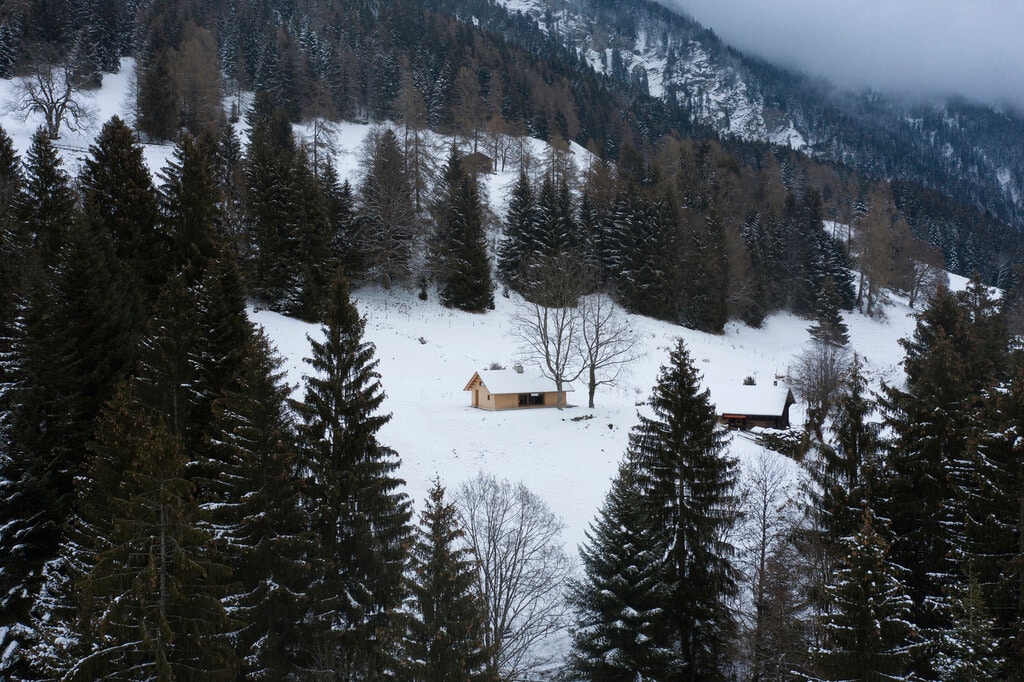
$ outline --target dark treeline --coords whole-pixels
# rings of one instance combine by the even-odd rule
[[[2,137],[3,420],[0,496],[4,673],[10,679],[174,678],[357,679],[383,674],[422,680],[440,669],[494,680],[479,624],[484,620],[451,508],[437,487],[416,534],[398,473],[399,457],[375,437],[387,419],[373,353],[343,274],[388,286],[434,286],[444,304],[481,312],[494,302],[482,206],[472,171],[454,145],[418,212],[410,164],[399,134],[386,127],[370,133],[362,155],[363,174],[354,190],[294,139],[287,113],[260,93],[247,115],[252,135],[244,148],[230,135],[184,136],[154,183],[132,129],[116,118],[105,125],[73,183],[43,128],[34,137],[23,163]],[[839,394],[809,428],[800,451],[812,477],[801,516],[764,546],[759,570],[740,569],[730,532],[742,515],[736,469],[684,346],[673,349],[584,554],[586,575],[571,591],[579,622],[569,667],[581,678],[715,679],[756,670],[759,679],[787,679],[793,670],[817,679],[849,679],[851,673],[937,680],[956,675],[1012,676],[1020,664],[1020,468],[1017,456],[1018,350],[1011,340],[1020,293],[1013,288],[998,305],[979,284],[958,295],[934,284],[914,335],[906,341],[907,386],[870,396],[855,361]],[[503,282],[547,306],[571,304],[542,285],[565,264],[585,287],[605,287],[633,310],[714,331],[737,314],[755,322],[773,309],[789,309],[817,320],[811,332],[822,346],[846,345],[840,308],[878,306],[883,286],[900,286],[900,235],[910,237],[884,184],[868,195],[860,228],[886,247],[860,250],[853,272],[841,238],[824,229],[817,192],[788,193],[782,183],[748,183],[717,144],[673,140],[649,163],[639,157],[616,168],[597,159],[578,179],[563,148],[524,165],[512,195],[496,268]],[[246,296],[323,324],[323,339],[313,340],[303,398],[290,401],[273,350],[245,317]],[[738,622],[733,601],[748,582],[756,596],[753,620]]]
[[[1017,338],[1007,332],[1006,310],[978,282],[959,294],[940,286],[930,300],[905,346],[906,388],[884,386],[877,396],[868,389],[860,361],[847,356],[827,431],[810,437],[799,453],[808,481],[798,494],[785,472],[764,460],[750,462],[742,479],[724,448],[708,395],[682,342],[672,351],[648,403],[651,416],[641,416],[608,497],[581,550],[585,573],[569,594],[577,617],[569,679],[718,680],[1020,680],[1024,666],[1020,644],[1024,622],[1020,503],[1024,474],[1019,455],[1022,357]],[[730,608],[741,585],[746,591],[745,609]]]
[[[583,555],[586,575],[571,591],[580,618],[569,667],[584,679],[789,679],[794,673],[816,679],[1019,679],[1022,601],[1019,440],[1021,283],[1000,224],[907,184],[874,183],[768,146],[724,140],[686,128],[686,113],[630,89],[612,90],[553,40],[536,38],[526,50],[430,8],[409,3],[109,3],[24,3],[2,15],[0,66],[15,72],[41,60],[73,59],[83,88],[129,53],[139,59],[135,130],[116,118],[105,124],[76,179],[67,175],[48,131],[40,129],[22,161],[6,135],[0,135],[0,438],[0,675],[10,679],[496,679],[481,627],[484,616],[451,506],[437,485],[416,531],[398,473],[399,457],[375,436],[387,420],[373,350],[348,293],[351,283],[433,290],[444,305],[478,313],[494,307],[493,278],[544,306],[567,306],[588,291],[607,291],[631,311],[716,333],[732,318],[756,324],[778,309],[816,319],[812,333],[823,348],[846,345],[842,309],[876,313],[888,289],[928,302],[906,347],[907,385],[870,396],[855,360],[838,395],[816,404],[799,451],[812,474],[802,515],[762,549],[756,570],[740,571],[729,532],[739,520],[738,475],[684,346],[673,349]],[[292,401],[269,342],[246,318],[247,300],[323,325],[323,337],[312,341],[303,397]],[[341,179],[331,162],[331,126],[315,124],[309,142],[297,141],[291,123],[310,118],[397,121],[371,131],[361,153],[359,178]],[[483,166],[520,169],[495,253],[489,248],[487,211],[475,179]],[[1012,285],[1000,305],[979,285],[954,295],[934,275],[944,260]],[[221,96],[254,89],[244,145],[225,124]],[[143,162],[138,134],[175,141],[174,155],[155,182]],[[754,619],[738,623],[732,607],[745,579],[752,581]],[[571,163],[569,140],[598,152],[581,174]],[[456,137],[443,162],[428,142],[430,127]],[[545,159],[530,159],[518,133],[551,141]],[[524,19],[492,10],[524,38],[538,35]],[[701,138],[664,134],[676,126]],[[574,288],[553,286],[568,273]]]
[[[450,504],[438,484],[417,533],[411,523],[411,505],[397,476],[398,455],[376,439],[387,420],[374,355],[333,248],[350,236],[336,219],[352,192],[313,175],[302,150],[292,145],[290,124],[258,101],[252,113],[254,135],[241,169],[243,188],[266,191],[284,205],[267,207],[247,198],[239,211],[254,240],[238,237],[226,186],[223,147],[210,137],[183,136],[154,184],[133,131],[116,117],[105,125],[74,183],[43,128],[36,134],[22,164],[6,135],[0,135],[2,161],[3,415],[0,463],[0,675],[9,680],[69,679],[365,679],[386,672],[415,679],[466,671],[489,680],[473,566],[464,556]],[[291,400],[273,348],[246,317],[246,282],[285,308],[321,320],[323,337],[312,341],[302,399]],[[445,175],[449,201],[437,205],[453,254],[480,245],[473,230],[475,186],[453,151]],[[460,262],[446,267],[444,300],[471,308],[489,304],[487,277],[466,288]],[[305,260],[280,281],[241,245],[257,242],[264,253],[278,238]],[[371,157],[387,157],[395,135],[387,131],[372,143]],[[383,193],[388,183],[373,172],[367,182]],[[434,614],[437,603],[453,604],[443,617]],[[299,227],[281,221],[292,211]],[[282,186],[258,184],[268,177]]]
[[[628,163],[635,152],[649,162],[663,148],[666,135],[713,141],[755,183],[770,166],[779,164],[785,189],[799,197],[810,187],[819,193],[825,217],[852,224],[875,178],[902,178],[893,192],[895,204],[916,237],[939,247],[952,271],[968,276],[977,272],[987,282],[1007,287],[1013,264],[1021,261],[1016,231],[1003,221],[974,208],[979,197],[957,197],[957,203],[923,188],[943,186],[933,175],[864,162],[863,144],[851,143],[857,154],[819,150],[818,156],[843,165],[826,166],[798,153],[760,143],[718,138],[711,129],[694,123],[694,113],[684,97],[651,98],[630,74],[596,74],[557,33],[545,33],[530,18],[483,1],[295,3],[224,0],[202,4],[177,1],[84,3],[71,0],[54,3],[30,3],[9,7],[0,17],[0,64],[6,74],[30,72],[34,65],[71,64],[71,78],[83,88],[98,83],[103,72],[117,70],[119,56],[135,56],[138,69],[134,116],[140,132],[154,139],[175,139],[182,129],[196,135],[220,123],[222,97],[245,91],[267,91],[292,122],[320,117],[325,120],[397,121],[415,129],[429,128],[468,136],[496,160],[506,157],[501,140],[508,134],[536,136],[557,144],[572,140],[611,161]],[[643,14],[637,7],[611,9],[599,4],[595,10],[612,24],[620,42],[635,34]],[[663,10],[654,24],[683,31]],[[329,137],[317,135],[312,154],[317,160]],[[878,154],[899,154],[881,143]],[[858,179],[851,167],[867,174]],[[737,61],[722,51],[721,59]],[[695,38],[710,40],[704,31]]]

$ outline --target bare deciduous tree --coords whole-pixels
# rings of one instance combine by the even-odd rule
[[[850,362],[850,352],[842,347],[815,339],[807,350],[798,357],[795,365],[790,371],[789,382],[796,392],[807,404],[807,428],[815,434],[819,441],[823,441],[822,426],[834,408],[836,399],[848,373]]]
[[[567,254],[544,261],[531,270],[532,283],[526,292],[527,298],[517,308],[512,318],[513,332],[520,342],[524,361],[538,366],[544,376],[555,382],[558,395],[556,406],[561,410],[564,406],[562,398],[564,386],[578,379],[585,370],[580,344],[584,322],[579,300],[584,288],[586,273],[576,260]]]
[[[488,475],[481,474],[462,486],[455,499],[460,515],[460,523],[465,532],[478,568],[478,587],[488,609],[485,643],[491,653],[490,672],[503,680],[516,681],[527,679],[530,673],[550,663],[554,656],[539,645],[565,626],[567,611],[562,592],[571,576],[571,564],[560,542],[563,523],[548,508],[542,500],[522,485],[498,480]]]
[[[28,62],[31,66],[29,73],[20,79],[17,88],[17,96],[8,107],[8,111],[25,119],[38,112],[44,116],[46,132],[51,139],[57,139],[62,125],[75,132],[91,126],[95,118],[95,110],[92,104],[92,97],[83,90],[84,82],[77,70],[72,55],[60,55],[54,47],[37,47],[29,49],[32,55]]]
[[[743,548],[744,570],[749,588],[749,607],[745,611],[747,647],[752,680],[785,680],[802,658],[807,646],[799,579],[792,558],[796,550],[793,544],[793,535],[800,521],[800,510],[794,500],[794,484],[782,461],[783,456],[762,449],[749,465],[743,480],[743,497],[744,520],[739,532],[739,544]]]
[[[908,304],[913,308],[918,300],[928,300],[937,289],[940,284],[948,285],[948,277],[945,271],[945,261],[941,251],[938,247],[916,239],[912,239],[910,246],[908,269],[905,285],[909,297]]]
[[[597,385],[614,385],[625,367],[643,355],[637,347],[639,339],[610,297],[602,292],[581,298],[580,349],[588,379],[588,407],[593,408]]]

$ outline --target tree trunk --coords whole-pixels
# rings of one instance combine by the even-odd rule
[[[597,386],[595,369],[592,364],[589,369],[589,383],[588,387],[589,391],[589,398],[588,407],[592,409],[595,407],[594,398],[596,390],[596,384]]]

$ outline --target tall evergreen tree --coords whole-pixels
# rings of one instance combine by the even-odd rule
[[[998,656],[1005,661],[1003,674],[1015,681],[1024,679],[1024,552],[1019,541],[1024,535],[1024,518],[1021,514],[1020,503],[1024,489],[1024,460],[1021,456],[1022,428],[1024,421],[1024,374],[1018,366],[1012,379],[986,393],[984,410],[977,416],[986,428],[969,454],[976,464],[978,492],[965,501],[966,537],[965,556],[971,563],[978,590],[963,582],[952,590],[972,601],[981,593],[983,607],[994,618],[993,631],[1000,644]],[[967,615],[978,608],[967,603]]]
[[[836,416],[832,422],[832,441],[821,448],[819,467],[811,475],[819,487],[821,497],[816,501],[831,544],[836,544],[841,538],[851,536],[862,522],[863,510],[873,505],[878,486],[880,438],[878,425],[870,421],[878,406],[869,395],[861,361],[855,355],[836,405]]]
[[[972,682],[985,679],[997,679],[1003,671],[1005,662],[999,651],[1000,646],[995,619],[990,614],[977,573],[969,564],[964,571],[964,583],[952,587],[947,597],[949,611],[951,615],[951,627],[941,634],[934,667],[943,682]]]
[[[819,341],[837,346],[846,346],[849,342],[848,328],[843,320],[840,308],[842,303],[834,281],[830,278],[826,278],[821,286],[814,309],[814,323],[808,330],[811,336]]]
[[[230,572],[217,555],[212,536],[203,528],[202,513],[185,474],[188,459],[181,438],[173,433],[163,416],[146,413],[128,390],[120,392],[98,424],[92,471],[84,483],[83,498],[105,500],[101,506],[87,509],[92,531],[87,572],[74,583],[80,604],[75,632],[79,633],[81,654],[62,678],[71,680],[130,679],[234,680],[236,662],[227,636],[230,625],[220,599]]]
[[[665,560],[670,538],[657,523],[631,465],[623,462],[596,520],[588,532],[586,545],[580,549],[585,576],[572,585],[569,599],[576,613],[573,650],[568,661],[573,673],[589,680],[630,680],[653,681],[669,679],[671,672],[678,674],[675,642],[666,619],[665,606],[673,601]]]
[[[521,287],[520,280],[524,259],[528,252],[529,237],[534,220],[535,204],[533,189],[525,170],[521,170],[516,183],[513,187],[505,220],[504,235],[499,248],[497,268],[499,280],[505,285],[517,290]]]
[[[358,279],[364,274],[366,266],[364,255],[360,250],[358,217],[355,212],[355,198],[351,185],[347,179],[339,184],[336,170],[332,164],[328,164],[321,175],[331,227],[331,260],[339,266],[352,279]]]
[[[176,145],[173,157],[161,174],[162,184],[160,190],[161,227],[164,244],[164,277],[169,278],[178,273],[184,273],[188,283],[193,284],[201,279],[209,260],[217,255],[219,248],[217,238],[220,215],[220,194],[217,182],[215,139],[207,135],[197,139],[186,133]]]
[[[8,134],[0,127],[0,337],[9,336],[15,318],[18,300],[23,293],[24,281],[24,262],[28,245],[25,232],[20,225],[20,216],[24,180],[19,157]]]
[[[997,311],[981,299],[970,302],[941,286],[919,317],[913,337],[901,342],[906,350],[907,391],[887,387],[883,405],[887,424],[894,436],[887,454],[879,511],[891,521],[894,538],[892,549],[893,561],[909,570],[906,580],[914,601],[913,622],[922,632],[934,636],[950,624],[948,614],[942,607],[947,589],[961,581],[960,568],[967,546],[964,503],[977,493],[977,471],[968,446],[977,438],[980,425],[976,417],[984,389],[998,381],[999,353],[1000,322]],[[915,666],[923,676],[933,675],[926,657]]]
[[[435,207],[436,232],[431,246],[436,275],[441,283],[440,299],[445,306],[470,311],[481,311],[494,308],[493,287],[486,247],[481,203],[475,179],[464,169],[457,150],[453,147],[443,174],[441,187]]]
[[[202,281],[190,290],[190,299],[195,309],[197,329],[191,340],[192,347],[189,352],[198,377],[196,396],[197,401],[195,430],[197,434],[196,447],[205,445],[212,427],[213,404],[224,392],[235,388],[237,377],[250,351],[254,328],[248,318],[241,276],[233,258],[228,254],[222,253],[207,263]]]
[[[181,96],[179,80],[175,71],[178,65],[178,57],[176,49],[169,45],[162,45],[160,40],[151,39],[150,44],[145,51],[138,67],[138,77],[137,105],[138,111],[137,123],[139,131],[157,140],[169,140],[174,138],[178,130],[181,112]]]
[[[824,621],[825,645],[813,652],[819,680],[856,680],[867,682],[878,680],[911,680],[910,666],[914,645],[915,630],[909,620],[912,602],[888,556],[889,544],[876,526],[874,515],[866,509],[859,531],[853,538],[847,540],[847,551],[828,590],[832,607]]]
[[[297,146],[287,114],[275,106],[266,92],[259,92],[248,118],[252,131],[245,161],[246,199],[252,254],[252,281],[256,294],[273,307],[309,320],[318,319],[335,265],[332,258],[332,206],[327,189],[320,180],[305,151]]]
[[[27,623],[28,611],[41,581],[43,565],[57,555],[62,530],[74,513],[76,498],[72,480],[82,467],[86,444],[91,440],[95,419],[132,357],[140,322],[137,301],[119,278],[111,242],[85,222],[75,222],[64,231],[66,241],[48,279],[35,282],[13,335],[4,370],[3,400],[5,413],[3,428],[6,451],[0,462],[0,518],[4,519],[0,537],[0,626],[11,634]]]
[[[385,288],[409,282],[413,257],[417,247],[416,217],[412,202],[412,188],[406,169],[406,162],[395,133],[388,128],[368,140],[364,168],[364,177],[360,188],[360,225],[362,250],[366,257],[369,275],[380,281]]]
[[[710,210],[702,221],[687,226],[688,240],[687,259],[680,269],[683,275],[682,298],[680,302],[681,314],[678,320],[688,327],[719,334],[728,320],[728,262],[725,250],[725,233],[721,220]],[[662,287],[673,288],[672,278],[658,284]]]
[[[302,624],[311,608],[307,592],[312,577],[307,559],[314,551],[315,542],[308,529],[308,512],[303,503],[304,485],[287,400],[289,389],[282,381],[281,363],[262,334],[256,334],[246,346],[241,368],[232,386],[214,405],[215,420],[211,444],[210,493],[205,501],[211,508],[211,522],[228,541],[223,556],[233,572],[233,588],[225,600],[230,617],[237,623],[233,638],[247,680],[301,680],[310,668],[313,655],[313,644],[302,639]]]
[[[609,224],[606,230],[609,242],[607,267],[611,275],[611,281],[621,303],[632,312],[654,316],[663,319],[673,319],[674,311],[666,310],[661,304],[665,297],[657,294],[655,290],[661,277],[661,257],[657,252],[661,231],[666,228],[667,212],[664,207],[651,205],[641,194],[638,186],[630,185],[617,198],[607,219]]]
[[[141,145],[136,142],[134,131],[116,115],[104,125],[86,160],[80,180],[84,218],[94,223],[94,229],[105,231],[112,238],[117,256],[126,272],[130,285],[145,290],[144,300],[151,305],[156,300],[156,293],[162,281],[160,247],[164,245],[156,233],[158,217],[157,194],[143,156]]]
[[[298,161],[295,141],[287,114],[276,107],[268,92],[262,90],[256,94],[253,106],[247,117],[251,132],[244,165],[246,189],[246,201],[252,256],[250,281],[257,295],[270,303],[280,306],[288,289],[293,270],[293,256],[297,247],[293,224],[300,212],[293,182]]]
[[[476,590],[477,569],[463,541],[464,533],[459,526],[456,504],[445,501],[443,486],[436,480],[429,492],[412,548],[409,586],[411,613],[404,645],[405,673],[409,679],[417,681],[468,680],[475,682],[493,679],[486,670],[490,658],[484,644],[486,606]]]
[[[737,480],[737,462],[724,452],[728,436],[718,425],[708,390],[700,391],[700,377],[681,339],[670,352],[668,365],[662,366],[657,383],[648,402],[653,416],[641,415],[639,423],[631,433],[627,457],[636,468],[656,520],[670,536],[667,554],[667,580],[672,597],[666,608],[666,622],[676,643],[678,660],[676,670],[669,679],[725,679],[728,662],[727,649],[735,633],[735,622],[728,602],[736,590],[736,571],[731,560],[735,548],[724,538],[738,517],[734,492]]]
[[[293,404],[300,418],[299,442],[304,465],[309,473],[307,503],[311,513],[310,528],[321,544],[312,560],[319,579],[310,593],[315,606],[310,626],[325,658],[318,663],[348,680],[380,675],[393,667],[397,637],[396,612],[403,600],[403,572],[411,512],[408,497],[397,489],[404,483],[393,475],[400,465],[396,452],[379,443],[375,434],[391,417],[377,413],[384,399],[376,370],[373,345],[362,339],[365,323],[350,299],[347,280],[340,274],[335,278],[324,313],[323,342],[311,339],[312,355],[307,361],[314,373],[306,378],[303,402]]]
[[[22,228],[30,244],[37,248],[38,258],[30,259],[29,266],[35,259],[45,266],[53,264],[65,239],[66,233],[77,216],[76,199],[69,177],[63,167],[63,162],[44,128],[40,128],[34,134],[26,156],[25,199],[22,205]]]
[[[301,149],[297,157],[297,165],[293,172],[293,181],[300,212],[295,228],[296,252],[293,258],[294,268],[287,296],[286,311],[304,320],[319,320],[329,292],[332,274],[338,267],[332,253],[334,231],[331,210],[338,207],[331,205],[323,183],[317,176],[306,149]]]

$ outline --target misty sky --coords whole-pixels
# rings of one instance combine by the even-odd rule
[[[878,89],[925,96],[959,94],[994,104],[1009,103],[1024,111],[1024,0],[658,0],[667,6],[682,9],[736,48],[777,63],[826,77],[839,85],[858,89],[868,85]]]

